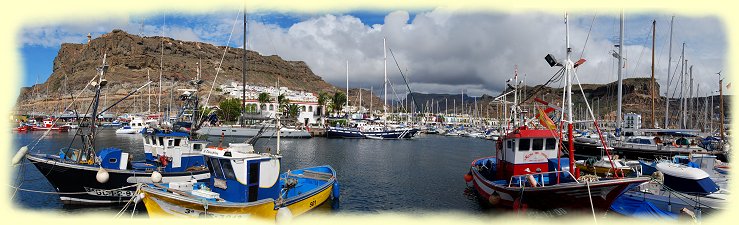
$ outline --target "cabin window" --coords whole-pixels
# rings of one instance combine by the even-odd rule
[[[226,179],[236,180],[234,179],[236,179],[234,171],[232,165],[228,159],[220,159],[220,163],[222,167],[223,172]]]
[[[117,159],[115,158],[110,158],[109,161],[111,163],[117,163]]]
[[[151,144],[151,139],[149,138],[144,138],[146,143],[147,144]]]
[[[177,138],[178,139],[174,139],[174,146],[180,146],[181,139]]]
[[[640,144],[651,144],[650,140],[646,139],[640,139]]]
[[[269,106],[269,110],[271,111],[274,110],[274,107],[271,103]]]
[[[202,145],[200,144],[193,144],[193,150],[200,150],[202,149]]]
[[[544,144],[544,139],[538,138],[536,139],[532,139],[532,150],[543,150]]]
[[[151,142],[153,145],[157,145],[156,138],[154,136],[150,136],[151,140]]]
[[[219,160],[215,158],[211,158],[212,167],[209,169],[214,172],[215,178],[223,178],[224,176]]]
[[[163,145],[162,146],[164,145],[164,141],[163,137],[158,137],[159,141],[159,143],[158,141],[159,145]]]
[[[173,146],[174,144],[174,140],[170,139],[168,139],[167,146]]]
[[[556,149],[556,139],[552,138],[547,138],[546,140],[546,144],[545,149],[548,150],[552,150]]]
[[[512,147],[512,140],[507,140],[506,145],[506,149],[511,149]]]
[[[530,150],[530,139],[519,139],[519,151],[526,151]]]

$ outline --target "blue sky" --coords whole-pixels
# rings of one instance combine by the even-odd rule
[[[61,46],[55,44],[53,45],[31,44],[24,44],[21,49],[22,60],[24,69],[23,86],[29,86],[34,85],[37,81],[41,83],[45,81],[52,72],[53,60]],[[187,14],[176,13],[167,15],[165,14],[143,16],[139,18],[131,17],[129,24],[132,28],[126,31],[133,34],[138,34],[142,32],[141,23],[145,25],[154,24],[164,24],[166,21],[166,26],[191,27],[198,27],[209,23],[211,14]],[[254,20],[267,24],[275,25],[281,28],[286,29],[297,23],[319,15],[305,14],[294,14],[271,12],[247,14],[250,23]],[[375,11],[354,11],[341,14],[353,16],[361,20],[365,25],[370,26],[377,24],[383,24],[384,18],[389,12]],[[225,37],[223,35],[216,38],[203,38],[203,41],[217,43]],[[86,33],[77,33],[77,43],[83,43],[86,39]],[[241,47],[243,40],[240,38],[233,40],[230,46],[235,47]],[[410,12],[410,21],[415,17],[416,12]],[[152,35],[161,35],[161,30],[159,33],[153,32],[148,33]],[[237,29],[241,30],[242,24],[237,24]],[[98,36],[105,32],[93,32]],[[234,11],[224,14],[236,15]],[[105,30],[106,33],[111,30]],[[244,18],[240,16],[239,19]]]
[[[323,79],[339,87],[345,87],[345,61],[350,60],[350,86],[368,88],[372,86],[379,88],[382,83],[382,38],[386,36],[388,45],[398,57],[399,66],[408,72],[414,91],[433,93],[458,93],[463,90],[472,95],[497,94],[502,87],[501,83],[511,75],[515,65],[519,65],[519,72],[526,75],[528,84],[540,84],[547,80],[553,71],[542,62],[543,54],[552,53],[563,59],[564,27],[562,14],[550,14],[534,12],[517,14],[474,12],[460,12],[437,9],[415,11],[362,11],[313,14],[281,12],[249,12],[249,48],[265,55],[277,54],[286,59],[304,61]],[[130,15],[126,18],[104,18],[72,24],[51,24],[39,27],[24,27],[21,33],[22,43],[21,49],[24,71],[23,86],[33,85],[38,77],[41,82],[51,74],[52,63],[60,44],[66,42],[84,43],[88,32],[97,37],[114,29],[122,29],[130,33],[151,36],[165,35],[176,39],[206,42],[217,45],[242,46],[242,33],[241,14],[236,11],[220,11],[195,14],[170,13],[166,14]],[[588,59],[587,65],[580,68],[582,83],[604,83],[616,81],[615,59],[609,55],[618,39],[618,15],[609,14],[581,13],[570,16],[571,48],[579,54],[585,46],[584,58]],[[690,17],[678,15],[675,20],[673,47],[673,62],[677,62],[682,41],[687,43],[686,56],[695,66],[696,79],[705,87],[713,87],[717,80],[713,73],[724,69],[727,41],[723,22],[717,17]],[[626,12],[625,40],[626,77],[642,77],[648,74],[651,55],[651,21],[657,19],[656,67],[657,79],[663,88],[667,82],[667,52],[670,14],[631,14]],[[388,61],[388,73],[394,83],[403,82],[393,61]],[[228,41],[233,28],[233,37]]]

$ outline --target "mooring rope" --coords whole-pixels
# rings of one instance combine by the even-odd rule
[[[587,181],[585,182],[587,187],[589,200],[590,202],[591,209],[593,216],[594,221],[596,225],[597,225],[597,220],[594,208],[594,206],[592,198],[591,190],[589,185],[590,181]]]
[[[10,187],[19,190],[33,193],[50,194],[60,194],[58,195],[65,194],[69,195],[76,194],[88,194],[91,192],[58,192],[54,191],[54,192],[26,189],[9,185],[8,186]],[[138,183],[131,185],[113,189],[103,189],[101,190],[105,191],[121,190],[125,189],[139,185]]]

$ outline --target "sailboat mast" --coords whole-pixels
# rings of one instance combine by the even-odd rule
[[[664,128],[668,128],[669,122],[669,104],[670,100],[669,93],[669,88],[671,77],[671,72],[670,74],[671,69],[672,57],[672,40],[673,28],[674,16],[673,16],[670,23],[670,37],[668,55],[668,59],[667,82],[665,98],[665,111]]]
[[[650,124],[652,128],[655,128],[657,123],[655,119],[655,90],[654,90],[656,86],[655,84],[654,67],[655,49],[656,29],[656,20],[653,20],[652,27],[652,51],[651,72],[651,89],[650,87],[652,104],[651,111],[651,124]]]
[[[616,125],[617,130],[616,134],[620,136],[622,125],[622,110],[623,80],[623,76],[622,72],[623,66],[623,55],[624,33],[624,13],[622,10],[620,17],[620,32],[618,56],[618,75],[617,98],[617,102]],[[568,96],[568,101],[570,100]],[[569,61],[569,54],[568,59]],[[569,90],[568,93],[569,96]]]
[[[244,10],[243,15],[244,18],[243,23],[244,34],[243,35],[243,56],[242,63],[243,61],[242,78],[242,97],[241,101],[242,105],[242,113],[240,117],[239,122],[241,127],[244,127],[244,117],[246,113],[245,103],[246,99],[246,84],[247,62],[247,38],[246,34],[247,30],[247,23],[246,10]]]
[[[569,165],[569,169],[571,174],[575,174],[574,146],[573,129],[572,99],[572,89],[572,73],[571,75],[572,63],[570,57],[571,52],[569,40],[569,34],[568,17],[565,13],[566,37],[566,60],[565,64],[566,82],[565,86],[566,104],[563,106],[567,108],[567,122],[568,135]],[[620,101],[621,96],[620,94],[621,90],[619,87],[619,114],[620,112]],[[619,62],[619,72],[622,65]],[[620,122],[620,118],[618,121]]]
[[[680,128],[685,128],[685,103],[684,99],[683,90],[685,86],[685,65],[687,62],[687,60],[685,60],[685,42],[683,42],[683,49],[681,54],[680,52],[680,105],[680,109],[682,116],[678,115],[680,118]]]
[[[719,90],[720,110],[720,129],[719,129],[721,141],[720,144],[720,149],[723,150],[724,143],[725,139],[724,138],[724,114],[723,93],[722,89],[723,85],[723,79],[721,79],[721,75],[719,71],[718,76],[719,74]]]
[[[383,114],[385,118],[384,119],[384,126],[387,127],[387,81],[387,60],[386,41],[384,37],[383,39],[384,67],[384,101]]]
[[[693,66],[691,65],[688,70],[689,76],[689,95],[687,99],[686,100],[687,109],[684,111],[692,111],[693,105],[693,100],[692,102],[693,96],[693,81],[692,70]],[[692,121],[692,114],[691,112],[689,117],[690,119],[685,121],[688,123],[688,127],[689,127],[693,128],[694,124]],[[685,112],[686,114],[689,112]]]
[[[349,118],[349,64],[347,59],[346,64],[346,99],[345,108],[347,119]]]
[[[151,111],[151,85],[147,85],[148,87],[148,94],[147,96],[148,98],[147,113],[150,113]],[[151,81],[150,77],[150,73],[148,67],[147,69],[147,81]]]

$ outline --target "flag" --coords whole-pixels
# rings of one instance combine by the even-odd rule
[[[549,108],[546,110],[542,110],[540,107],[536,107],[538,112],[536,117],[539,121],[541,125],[550,130],[556,130],[556,126],[549,116],[547,114],[546,115],[548,109],[549,111],[550,112],[554,110],[555,109]]]

